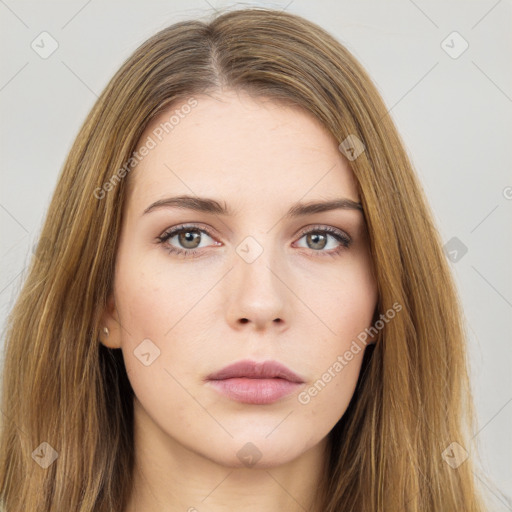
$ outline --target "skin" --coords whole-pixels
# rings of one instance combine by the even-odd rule
[[[324,201],[341,197],[359,201],[356,180],[336,141],[314,117],[299,108],[229,90],[217,94],[196,96],[198,103],[129,174],[130,192],[126,200],[116,264],[114,290],[102,318],[111,333],[101,341],[110,348],[121,348],[134,395],[136,469],[133,490],[126,511],[282,511],[315,510],[314,497],[320,486],[329,445],[328,434],[343,415],[355,390],[364,351],[360,351],[308,404],[299,403],[298,394],[313,385],[371,322],[378,298],[364,218],[359,210],[339,209],[287,220],[284,215],[295,202]],[[269,405],[241,404],[221,394],[204,381],[207,375],[241,359],[277,360],[304,378],[305,383],[293,394]],[[154,201],[183,194],[213,198],[235,210],[232,217],[169,207],[142,213]],[[156,238],[182,223],[193,223],[210,230],[211,236],[200,231],[199,257],[184,257],[170,253],[166,247],[170,245],[189,251],[198,244],[176,236],[162,244]],[[161,351],[151,365],[145,366],[133,351],[147,338]],[[249,264],[235,249],[250,235],[264,251]],[[331,226],[347,234],[353,240],[348,248],[319,229]],[[262,455],[251,467],[236,454],[249,442],[248,450]],[[141,138],[141,142],[181,104],[176,105],[153,120]],[[306,228],[312,231],[312,237],[300,232]]]

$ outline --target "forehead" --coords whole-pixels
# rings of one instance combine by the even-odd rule
[[[309,200],[342,196],[358,201],[356,180],[348,164],[339,151],[337,141],[312,114],[297,106],[289,105],[267,98],[254,97],[242,92],[226,91],[212,95],[198,95],[174,104],[156,117],[146,128],[139,141],[137,151],[144,146],[150,148],[141,159],[129,177],[131,181],[129,201],[138,207],[171,194],[188,194],[219,197],[236,206],[253,204],[291,203],[300,199]]]

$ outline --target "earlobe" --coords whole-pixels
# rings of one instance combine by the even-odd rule
[[[113,294],[108,297],[106,306],[100,320],[99,329],[98,341],[108,348],[121,348],[121,338],[120,334],[121,332],[117,318],[117,313]]]
[[[380,332],[376,332],[378,333],[372,333],[368,338],[367,344],[375,345],[378,341],[380,337]],[[374,323],[373,323],[372,326],[376,324]]]

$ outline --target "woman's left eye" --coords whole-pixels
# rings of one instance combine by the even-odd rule
[[[209,238],[213,238],[205,229],[194,226],[178,226],[166,232],[157,238],[159,242],[166,245],[166,249],[171,253],[186,257],[195,257],[201,255],[200,246],[204,234]],[[351,238],[344,232],[335,228],[329,227],[318,227],[302,232],[298,240],[305,238],[307,247],[320,255],[326,255],[333,256],[338,254],[342,251],[348,249],[352,242]],[[173,238],[181,246],[178,247],[172,243]],[[221,245],[221,244],[215,241],[215,245]],[[331,240],[331,247],[328,247]],[[327,248],[332,250],[323,250]]]
[[[314,228],[302,233],[300,239],[305,238],[307,246],[321,255],[325,255],[334,256],[349,248],[352,242],[351,238],[344,232],[335,228],[329,227],[325,227],[321,228]],[[328,247],[329,243],[329,237],[333,242],[330,247]],[[332,250],[326,251],[321,250],[328,248]]]

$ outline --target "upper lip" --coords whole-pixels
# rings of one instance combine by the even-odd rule
[[[270,361],[258,362],[247,360],[243,360],[232,364],[212,374],[208,375],[207,380],[222,380],[232,378],[238,378],[242,377],[251,378],[281,378],[292,382],[301,383],[305,382],[301,377],[282,364],[276,361]]]

